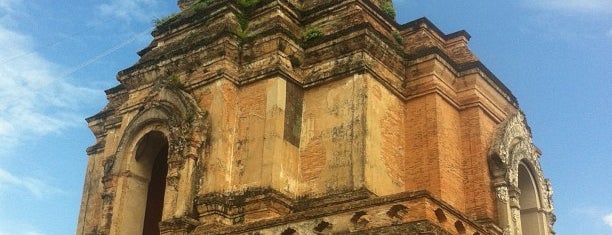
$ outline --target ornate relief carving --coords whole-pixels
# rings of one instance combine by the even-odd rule
[[[519,112],[501,124],[501,128],[497,132],[497,134],[491,147],[489,153],[490,156],[497,156],[497,164],[502,166],[497,166],[508,170],[513,165],[518,163],[523,158],[529,158],[536,159],[536,149],[531,140],[531,135],[529,127],[525,124],[525,120],[523,114]],[[510,178],[507,174],[506,179]]]
[[[501,128],[499,129],[489,152],[489,156],[496,156],[490,160],[494,163],[490,164],[494,171],[505,170],[504,180],[510,183],[511,186],[518,187],[518,164],[524,160],[532,164],[536,169],[536,173],[538,176],[542,175],[538,160],[539,156],[538,150],[533,143],[531,137],[530,128],[527,126],[524,115],[520,112],[519,112],[501,124]]]
[[[551,183],[549,179],[545,179],[545,185],[546,183],[545,192],[545,197],[548,208],[550,211],[554,210],[553,197],[553,191]]]
[[[206,144],[210,125],[207,113],[199,109],[196,101],[191,95],[180,89],[171,86],[161,80],[150,89],[149,94],[141,101],[142,105],[136,114],[128,124],[113,156],[104,162],[104,183],[105,195],[113,195],[119,189],[114,186],[111,177],[122,172],[130,171],[133,157],[130,151],[141,136],[143,131],[152,130],[163,132],[168,140],[168,163],[167,190],[173,190],[175,196],[181,194],[191,194],[183,197],[188,199],[185,205],[181,206],[173,205],[177,208],[188,211],[192,210],[189,198],[194,196],[195,192],[190,188],[180,189],[182,174],[194,174],[185,170],[187,164],[197,165],[198,159]],[[108,222],[116,211],[123,208],[115,208],[114,201],[112,197],[104,201],[105,206],[109,210],[105,212]],[[110,222],[104,226],[111,227]]]
[[[519,221],[520,221],[520,210],[517,208],[512,208],[512,219],[514,223],[515,221],[515,223]]]
[[[555,216],[552,213],[553,208],[552,195],[552,188],[549,181],[544,178],[539,160],[539,151],[532,141],[531,132],[522,113],[519,112],[508,118],[499,128],[489,151],[489,165],[495,182],[505,182],[509,187],[518,189],[518,178],[519,164],[524,163],[529,167],[533,175],[536,185],[540,189],[538,197],[542,203],[541,209],[551,214],[546,217],[550,218]],[[504,197],[504,193],[509,193],[507,201],[512,205],[511,213],[512,219],[508,223],[515,224],[520,223],[520,218],[519,201],[520,193],[518,193],[500,191],[504,189],[496,188],[497,197],[504,202],[500,197]]]
[[[181,120],[172,117],[168,122],[168,128],[170,131],[170,152],[179,156],[199,155],[200,151],[207,141],[207,137],[210,127],[208,120],[208,116],[207,112],[195,110],[188,110],[186,116]]]
[[[507,186],[500,186],[496,187],[496,193],[497,197],[501,202],[505,204],[509,202],[508,201],[509,195]]]

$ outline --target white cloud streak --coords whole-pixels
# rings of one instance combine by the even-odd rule
[[[0,61],[10,58],[12,59],[0,64],[0,142],[4,143],[0,147],[0,152],[8,150],[27,136],[40,136],[52,133],[57,133],[69,127],[82,124],[82,118],[76,111],[80,105],[98,92],[92,89],[77,86],[68,82],[66,78],[62,77],[59,67],[41,57],[34,49],[30,39],[26,36],[0,25],[0,45],[5,45],[0,52]],[[21,55],[25,55],[14,59],[14,55]]]
[[[41,199],[47,196],[62,193],[62,190],[49,185],[41,180],[29,177],[19,177],[14,175],[7,171],[0,168],[0,192],[4,192],[8,191],[8,187],[21,189],[25,189],[35,197]]]
[[[610,227],[612,227],[612,213],[605,215],[603,218],[604,223]]]
[[[99,91],[70,83],[62,70],[66,70],[47,60],[36,51],[36,46],[30,37],[8,27],[13,21],[12,16],[18,12],[14,10],[21,7],[21,0],[0,0],[0,14],[4,15],[0,20],[0,44],[2,48],[0,55],[0,141],[0,156],[28,137],[38,137],[53,133],[59,133],[67,128],[83,124],[83,117],[77,112],[82,105],[96,97]]]

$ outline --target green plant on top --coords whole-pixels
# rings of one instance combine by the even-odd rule
[[[172,14],[162,18],[157,18],[153,20],[154,25],[157,29],[158,28],[163,25],[167,23],[175,20],[178,19],[179,14]]]
[[[312,40],[320,37],[324,36],[324,35],[323,31],[319,28],[315,27],[308,27],[304,33],[303,36],[303,40],[306,41]]]
[[[181,90],[185,89],[185,85],[180,81],[176,75],[173,75],[166,79],[166,86],[171,89],[176,89]]]
[[[239,25],[242,30],[246,30],[248,28],[249,20],[249,16],[243,13],[239,13],[235,15],[236,17],[236,19]]]
[[[235,15],[237,23],[239,24],[239,28],[235,29],[235,34],[239,37],[241,45],[245,44],[249,42],[250,33],[248,30],[249,21],[249,17],[248,14],[244,13],[239,13]]]
[[[213,0],[200,0],[196,2],[189,8],[192,9],[194,11],[198,11],[204,9],[209,6],[215,1]]]
[[[237,3],[241,6],[247,8],[254,6],[259,3],[260,0],[237,0]]]
[[[237,35],[240,40],[240,44],[245,44],[249,42],[250,40],[250,32],[246,30],[240,29],[238,29],[235,31],[236,37]]]
[[[393,5],[391,1],[378,0],[381,6],[381,9],[385,14],[394,19],[395,19],[396,13],[396,12]]]

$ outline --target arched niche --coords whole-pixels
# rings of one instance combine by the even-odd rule
[[[143,136],[138,142],[134,154],[135,161],[133,165],[133,173],[138,175],[137,180],[128,181],[129,188],[134,189],[130,194],[131,197],[145,199],[144,206],[142,206],[143,201],[135,200],[126,201],[126,207],[132,208],[133,217],[125,218],[133,221],[125,221],[134,225],[134,231],[129,234],[140,234],[145,235],[160,234],[159,225],[161,221],[164,204],[164,198],[166,187],[166,179],[168,172],[168,141],[166,136],[162,132],[156,131],[151,131]]]
[[[528,165],[521,161],[518,166],[518,188],[520,192],[519,199],[521,226],[521,230],[523,235],[532,234],[544,234],[543,225],[539,225],[540,221],[538,217],[538,213],[541,209],[541,200],[539,190],[531,170]]]
[[[525,235],[543,235],[553,234],[552,226],[555,219],[553,212],[552,195],[552,189],[548,180],[544,178],[539,161],[540,153],[532,141],[530,129],[527,125],[523,114],[519,112],[506,120],[498,129],[489,153],[489,166],[497,202],[498,221],[500,228],[504,230],[504,234]]]
[[[206,113],[200,110],[191,96],[183,91],[161,87],[156,88],[146,97],[137,113],[131,118],[121,137],[115,154],[106,161],[104,176],[104,195],[108,195],[104,203],[113,212],[106,215],[105,223],[111,234],[144,234],[159,234],[165,231],[152,230],[143,231],[144,227],[156,226],[161,222],[178,219],[190,223],[194,221],[190,216],[193,209],[193,200],[196,185],[192,182],[199,182],[195,177],[197,160],[201,158],[202,150],[206,143],[209,124]],[[194,226],[171,223],[183,228]]]

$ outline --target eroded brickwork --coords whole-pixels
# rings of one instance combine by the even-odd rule
[[[344,0],[322,1],[272,0],[247,1],[220,0],[180,0],[181,12],[164,20],[153,32],[154,41],[139,53],[141,60],[118,74],[120,85],[107,91],[109,103],[101,112],[87,120],[96,138],[96,143],[88,149],[89,159],[77,234],[140,234],[143,227],[158,225],[162,234],[520,234],[524,231],[537,231],[541,234],[551,234],[553,220],[550,182],[543,178],[537,159],[540,153],[531,142],[529,130],[513,95],[471,52],[467,46],[470,35],[462,31],[446,35],[425,18],[401,25],[394,22],[391,2],[386,0]],[[168,171],[160,221],[144,222],[148,183],[152,178],[151,163],[159,153],[145,154],[140,146],[156,146],[145,137],[152,133],[168,142]],[[531,188],[541,192],[536,199],[542,201],[538,214],[525,214],[518,203],[521,188]],[[518,169],[533,169],[535,186],[518,184]],[[539,219],[531,224],[514,223],[520,216]]]

